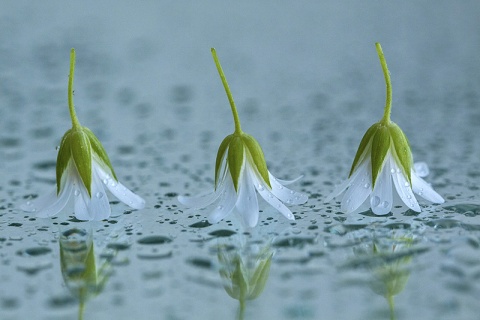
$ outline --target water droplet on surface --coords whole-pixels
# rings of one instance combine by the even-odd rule
[[[216,230],[209,233],[209,235],[216,237],[228,237],[234,234],[236,234],[236,232],[231,230],[223,229],[219,229],[221,230]]]
[[[295,192],[292,190],[290,190],[290,194],[294,194]]]
[[[407,195],[407,198],[410,199],[412,198],[411,195]]]
[[[260,183],[257,188],[259,191],[263,191],[264,189],[264,188]]]
[[[401,173],[401,171],[398,167],[396,170],[397,173]]]
[[[395,169],[392,168],[390,171],[393,175],[395,173]]]
[[[218,207],[217,205],[217,210],[223,210],[224,206],[220,205]]]
[[[406,187],[410,186],[409,182],[406,181],[404,184],[405,188]]]
[[[103,182],[106,186],[108,183],[108,179],[103,179]]]
[[[103,198],[104,194],[101,192],[97,192],[95,196],[97,196],[95,197],[99,199]]]
[[[364,186],[365,189],[368,189],[370,187],[370,183],[366,183]]]
[[[384,201],[380,204],[383,208],[387,208],[389,206],[389,202],[385,201]]]
[[[79,189],[75,189],[74,194],[75,196],[79,196],[80,194],[80,190]]]
[[[113,180],[110,184],[111,187],[116,187],[117,185],[118,184],[114,181]]]
[[[137,241],[139,244],[150,245],[152,245],[163,244],[172,242],[172,239],[161,235],[153,235],[151,236],[147,236],[142,238]]]

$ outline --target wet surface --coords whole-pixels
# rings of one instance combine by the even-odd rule
[[[0,14],[0,281],[0,319],[78,319],[79,312],[87,319],[234,319],[470,319],[478,318],[480,289],[480,192],[480,139],[476,131],[480,122],[480,68],[478,35],[480,6],[477,2],[348,5],[304,3],[224,4],[218,0],[192,4],[100,4],[94,1],[71,4],[68,9],[53,2],[4,4]],[[326,196],[346,177],[362,134],[383,115],[385,88],[374,44],[381,41],[393,81],[393,119],[408,136],[415,161],[427,161],[430,171],[427,181],[447,200],[442,206],[421,201],[421,214],[397,205],[387,216],[377,217],[369,210],[356,214],[341,213],[339,202],[323,203]],[[206,219],[209,210],[191,210],[178,203],[177,196],[213,190],[215,154],[222,139],[233,131],[230,109],[209,51],[215,46],[237,103],[243,129],[257,139],[264,150],[269,169],[277,178],[292,179],[303,173],[304,178],[291,187],[310,196],[306,205],[290,206],[296,221],[290,221],[261,201],[258,227],[246,231],[235,214],[212,226]],[[145,210],[132,210],[109,194],[112,216],[107,220],[89,223],[75,220],[71,207],[52,219],[42,219],[18,209],[21,204],[54,188],[56,149],[70,122],[67,106],[68,59],[71,46],[77,50],[75,97],[78,116],[102,141],[120,181],[147,201]],[[242,270],[246,280],[239,283],[237,270]]]

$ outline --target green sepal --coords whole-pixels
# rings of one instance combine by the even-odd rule
[[[374,135],[372,140],[371,153],[372,177],[372,189],[374,188],[377,178],[381,171],[383,167],[386,156],[390,148],[391,144],[391,139],[388,127],[383,125],[379,125]]]
[[[365,150],[370,142],[377,129],[380,124],[376,123],[370,127],[365,134],[362,139],[359,147],[356,154],[350,170],[349,177],[351,176],[356,169],[363,154],[364,154]]]
[[[216,190],[217,186],[220,176],[222,161],[225,155],[225,153],[234,135],[233,134],[228,136],[224,139],[220,145],[217,153],[215,169],[215,188]]]
[[[399,126],[391,121],[388,127],[394,146],[396,159],[400,165],[401,168],[405,176],[407,177],[411,186],[411,171],[413,163],[413,158],[408,140],[403,132]]]
[[[63,187],[62,184],[62,177],[70,161],[73,160],[76,168],[84,185],[87,190],[90,197],[91,197],[91,188],[92,174],[91,170],[92,162],[91,146],[89,138],[83,127],[78,128],[73,128],[67,131],[62,139],[59,151],[57,157],[56,175],[57,185],[57,195]]]
[[[90,197],[91,197],[92,167],[92,154],[90,141],[88,136],[82,127],[81,129],[72,129],[70,136],[70,142],[71,154],[75,165],[81,179]]]
[[[263,179],[267,185],[271,188],[268,171],[263,151],[261,147],[257,141],[250,135],[243,133],[242,135],[242,139],[252,159],[256,169]]]
[[[115,173],[108,156],[103,146],[96,136],[95,136],[91,130],[86,127],[81,128],[83,129],[88,138],[89,139],[92,150],[96,156],[98,156],[100,163],[99,163],[107,173],[110,172],[113,178],[117,181],[119,181],[118,180]]]
[[[239,180],[244,160],[244,144],[242,138],[238,135],[233,135],[228,147],[228,155],[227,160],[230,172],[233,182],[236,193],[238,191]]]
[[[62,179],[63,174],[66,169],[71,158],[71,147],[70,149],[71,143],[71,131],[74,129],[69,129],[64,135],[61,141],[57,157],[56,172],[57,191],[57,195],[59,194],[61,189],[63,188],[62,183]]]

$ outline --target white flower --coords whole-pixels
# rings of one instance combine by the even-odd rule
[[[73,103],[73,78],[75,58],[75,52],[72,48],[69,83],[69,107],[72,120],[72,128],[66,132],[62,139],[57,157],[56,174],[57,187],[49,194],[32,200],[21,206],[22,210],[36,213],[38,217],[51,217],[60,212],[67,204],[72,197],[74,197],[75,217],[80,220],[102,220],[108,218],[112,212],[105,191],[105,186],[120,200],[134,209],[142,209],[146,203],[143,199],[129,190],[118,181],[107,154],[99,140],[89,129],[80,125],[75,113]]]
[[[436,203],[443,203],[444,199],[426,182],[420,177],[428,175],[428,167],[424,164],[412,166],[413,160],[408,140],[399,126],[390,120],[391,102],[391,87],[390,78],[384,57],[380,46],[377,42],[377,50],[383,69],[387,86],[387,101],[383,118],[369,128],[362,139],[351,168],[349,178],[335,189],[327,198],[325,202],[328,202],[346,190],[341,202],[342,211],[349,213],[358,209],[370,195],[370,206],[373,212],[378,215],[385,215],[391,211],[393,204],[392,181],[401,200],[412,210],[420,213],[421,209],[413,193],[415,193],[427,200]]]
[[[228,216],[235,207],[246,225],[253,227],[257,224],[259,216],[259,206],[256,192],[258,192],[263,199],[284,215],[287,219],[294,220],[294,216],[290,210],[284,204],[284,202],[292,205],[305,203],[308,199],[306,195],[296,192],[283,186],[294,182],[301,178],[301,177],[291,181],[278,180],[267,171],[269,183],[262,177],[257,168],[248,149],[245,146],[240,172],[238,179],[237,191],[232,177],[232,173],[225,157],[222,162],[221,167],[220,180],[215,190],[210,193],[194,197],[178,196],[180,202],[188,207],[199,208],[203,208],[218,202],[215,208],[210,214],[208,219],[211,224],[216,223]]]
[[[282,203],[293,204],[302,204],[309,200],[307,196],[289,189],[283,186],[299,180],[287,181],[279,180],[272,176],[267,168],[262,149],[255,139],[241,130],[240,123],[235,105],[214,49],[211,49],[215,62],[229,99],[235,123],[235,132],[224,139],[220,146],[217,154],[215,172],[215,188],[213,192],[193,197],[179,196],[178,200],[186,206],[196,208],[204,208],[218,201],[217,205],[209,217],[210,223],[217,223],[228,215],[236,208],[246,225],[253,227],[257,224],[259,216],[259,207],[256,192],[260,194],[266,201],[283,214],[287,219],[294,220],[294,214]]]

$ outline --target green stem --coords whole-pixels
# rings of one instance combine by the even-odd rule
[[[235,133],[240,134],[242,133],[240,122],[237,110],[229,87],[225,76],[214,48],[211,48],[211,52],[215,63],[219,74],[227,95],[231,108],[234,120],[235,126]]]
[[[76,114],[73,101],[73,82],[74,78],[75,60],[75,50],[76,49],[72,48],[70,54],[70,69],[68,87],[68,104],[73,128],[79,129],[81,126],[76,115]]]
[[[78,319],[78,320],[82,320],[84,319],[85,303],[83,299],[82,298],[79,304]]]
[[[240,303],[238,312],[237,316],[237,320],[244,320],[245,315],[246,303],[244,299],[240,299],[239,301]]]
[[[392,99],[392,91],[390,75],[388,69],[384,55],[380,43],[376,43],[376,48],[380,61],[384,75],[385,80],[386,84],[386,103],[384,113],[384,115],[381,121],[386,124],[390,123],[390,119]]]
[[[387,298],[389,306],[390,314],[390,320],[396,320],[395,314],[395,310],[394,299],[393,295],[389,296]]]

